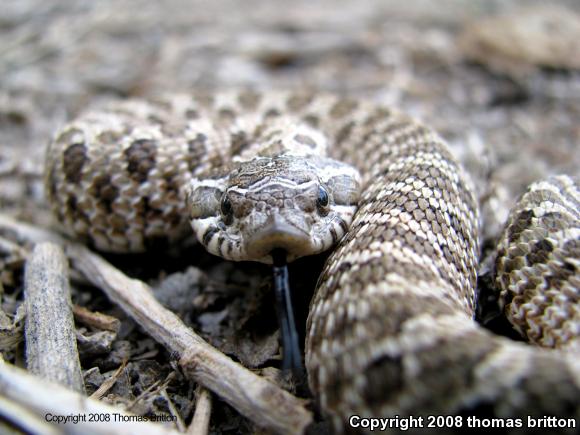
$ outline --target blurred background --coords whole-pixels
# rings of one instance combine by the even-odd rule
[[[398,107],[436,127],[449,140],[473,176],[481,195],[509,203],[525,184],[551,172],[574,172],[580,165],[578,152],[580,97],[580,5],[577,1],[445,0],[438,1],[320,0],[277,1],[245,0],[193,1],[105,0],[91,3],[85,1],[7,0],[0,7],[0,173],[25,175],[0,179],[0,205],[29,220],[41,219],[35,211],[43,197],[31,181],[41,171],[43,148],[54,130],[75,114],[100,100],[201,88],[251,87],[260,89],[305,87],[363,97]],[[505,211],[502,203],[492,205],[502,221]]]

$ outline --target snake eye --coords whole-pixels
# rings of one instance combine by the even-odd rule
[[[329,197],[327,191],[321,186],[319,186],[318,193],[318,195],[316,203],[318,209],[321,214],[325,214],[328,213]]]
[[[220,209],[224,223],[228,225],[232,223],[233,217],[233,210],[231,202],[227,195],[228,194],[224,194],[221,201],[220,205]]]

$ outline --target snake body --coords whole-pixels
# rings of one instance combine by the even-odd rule
[[[266,250],[283,243],[296,257],[321,251],[341,239],[322,271],[310,309],[307,328],[306,361],[311,388],[338,431],[346,429],[351,415],[371,417],[468,414],[503,417],[554,415],[580,418],[580,367],[573,353],[579,334],[579,255],[578,180],[563,176],[540,183],[516,207],[498,249],[497,282],[504,287],[502,301],[524,324],[530,338],[568,351],[545,351],[495,336],[473,322],[479,248],[478,205],[468,179],[442,139],[434,131],[394,109],[362,101],[308,93],[261,93],[247,91],[212,94],[181,95],[149,101],[125,101],[81,116],[56,132],[47,152],[46,188],[54,213],[67,231],[100,249],[120,252],[146,250],[153,246],[175,242],[186,235],[190,218],[199,240],[213,253],[237,260],[248,258],[267,262]],[[299,228],[289,243],[268,232],[266,237],[245,234],[252,228],[263,228],[272,208],[283,214],[284,227]],[[303,249],[305,229],[322,232],[317,243]],[[320,185],[329,197],[329,209],[320,210]],[[242,198],[259,198],[256,216]],[[280,193],[265,197],[272,182]],[[249,251],[266,238],[265,248]],[[354,220],[352,206],[361,191]],[[327,163],[307,165],[310,157]],[[308,175],[322,167],[323,176]],[[283,180],[285,168],[294,174]]]

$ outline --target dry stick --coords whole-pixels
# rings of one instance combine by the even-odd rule
[[[101,384],[96,391],[93,392],[90,396],[91,398],[100,400],[113,386],[121,375],[125,369],[127,365],[127,360],[125,359],[120,366],[111,377],[110,377],[103,382]]]
[[[136,404],[143,400],[150,395],[153,391],[157,391],[157,387],[163,382],[161,380],[157,380],[143,391],[134,399],[127,405],[126,406],[127,411],[131,411]]]
[[[185,425],[180,415],[168,394],[165,386],[161,391],[161,395],[165,400],[172,416],[175,420],[174,421],[176,426],[180,432],[185,432]]]
[[[30,372],[48,380],[59,383],[81,393],[85,392],[77,347],[68,276],[68,262],[61,247],[49,242],[37,244],[26,265],[24,289],[27,313],[25,327],[27,368]]]
[[[17,257],[24,258],[27,256],[27,251],[15,243],[7,239],[0,237],[0,252],[5,256],[12,255]]]
[[[38,433],[46,435],[62,435],[64,431],[59,430],[58,428],[46,421],[44,415],[40,415],[31,411],[25,407],[5,397],[0,394],[0,417],[0,421],[10,422],[12,428],[16,427],[26,433]],[[12,433],[20,433],[20,431],[13,430]],[[2,428],[0,425],[0,433],[2,433]]]
[[[198,387],[195,395],[196,397],[195,412],[191,423],[187,430],[187,435],[207,435],[209,431],[209,427],[212,409],[211,393],[206,389],[202,387]]]
[[[161,306],[154,297],[151,290],[145,283],[128,277],[101,258],[80,245],[69,245],[68,253],[74,264],[94,285],[100,288],[154,338],[172,352],[176,353],[181,357],[180,362],[185,374],[212,391],[257,425],[278,433],[291,434],[300,434],[312,420],[312,414],[304,408],[303,401],[293,396],[272,383],[256,375],[211,346],[184,324],[175,314]]]
[[[4,239],[11,243],[10,239],[15,239],[21,243],[33,244],[50,241],[60,245],[66,245],[69,240],[55,232],[26,223],[18,221],[7,215],[0,213],[0,236]],[[87,284],[86,280],[75,270],[70,270],[70,276],[71,280],[80,284]],[[24,248],[20,247],[22,253],[26,254],[29,252]],[[9,246],[8,244],[0,244],[0,249]]]
[[[4,214],[0,214],[0,234],[8,233],[16,236],[18,240],[31,243],[38,243],[47,241],[51,241],[55,243],[62,244],[66,243],[66,239],[56,233],[28,224],[18,221],[11,217]]]
[[[0,400],[5,399],[20,406],[31,413],[55,424],[57,417],[70,418],[65,422],[61,421],[59,427],[69,435],[97,434],[124,435],[134,434],[155,435],[178,435],[178,432],[156,423],[141,421],[142,417],[128,413],[105,403],[89,398],[57,384],[35,377],[24,370],[0,361]],[[13,413],[8,417],[17,425],[25,427],[30,413]],[[0,406],[0,416],[5,415],[6,411]],[[94,416],[96,421],[90,421],[90,416]]]
[[[84,307],[74,304],[73,305],[72,309],[75,320],[83,324],[91,327],[116,333],[119,331],[121,324],[120,320],[114,317],[98,312],[91,311]]]

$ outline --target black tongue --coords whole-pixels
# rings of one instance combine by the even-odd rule
[[[282,367],[285,371],[290,369],[297,375],[302,374],[303,370],[298,335],[295,323],[288,276],[288,269],[286,259],[286,252],[282,249],[276,249],[271,252],[273,263],[274,288],[276,300],[276,308],[280,325],[282,337],[283,355],[283,363]]]

